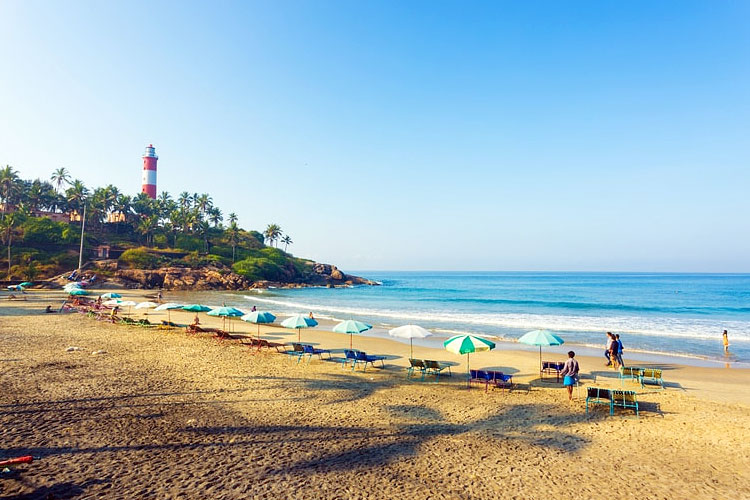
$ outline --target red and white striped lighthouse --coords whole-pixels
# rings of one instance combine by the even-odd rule
[[[155,153],[155,148],[150,144],[145,150],[143,157],[142,192],[147,194],[151,199],[155,199],[157,193],[156,189],[157,165],[158,157]]]

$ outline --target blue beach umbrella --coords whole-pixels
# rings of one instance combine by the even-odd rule
[[[358,334],[371,329],[373,326],[359,321],[353,320],[346,320],[335,325],[332,331],[338,333],[346,333],[350,334],[350,350],[353,345],[353,334]]]
[[[273,314],[269,312],[254,311],[249,313],[242,316],[241,319],[246,322],[253,323],[257,325],[257,330],[258,340],[260,340],[260,324],[270,324],[274,322],[276,318]]]
[[[456,354],[467,354],[467,370],[470,374],[469,364],[470,360],[468,355],[473,352],[488,351],[494,349],[496,344],[487,339],[470,335],[458,335],[448,339],[444,343],[445,349]]]
[[[301,329],[303,328],[314,327],[318,325],[317,321],[311,318],[298,314],[299,315],[292,316],[281,322],[281,326],[291,329],[298,329],[298,343],[301,338]]]
[[[527,333],[518,339],[518,342],[523,343],[528,345],[539,346],[540,358],[540,373],[542,368],[542,346],[562,345],[565,341],[560,337],[547,330],[535,330]]]

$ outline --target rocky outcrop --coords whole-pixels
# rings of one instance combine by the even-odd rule
[[[294,274],[293,266],[288,277],[283,281],[259,281],[253,282],[240,275],[235,273],[229,267],[211,266],[196,269],[180,267],[167,267],[155,270],[135,269],[120,269],[115,274],[115,279],[126,287],[151,289],[160,288],[171,290],[239,290],[252,288],[283,287],[329,286],[378,285],[379,283],[356,276],[345,274],[335,266],[327,264],[313,263],[309,272],[302,274]]]
[[[115,277],[125,285],[140,288],[162,288],[172,290],[240,290],[249,288],[251,283],[243,277],[225,268],[211,267],[196,269],[177,267],[168,267],[155,270],[125,269],[117,271]]]

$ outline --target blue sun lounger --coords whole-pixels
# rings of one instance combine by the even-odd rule
[[[355,370],[358,364],[363,364],[363,371],[365,371],[368,363],[374,367],[374,362],[379,361],[381,362],[381,367],[384,368],[384,356],[368,355],[362,351],[358,351],[356,357],[355,361],[354,359],[352,370]]]

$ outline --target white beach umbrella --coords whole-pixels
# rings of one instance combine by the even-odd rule
[[[174,303],[169,302],[171,303],[168,303],[162,304],[155,308],[155,311],[160,311],[167,310],[168,314],[168,322],[172,323],[171,322],[171,316],[170,311],[174,309],[182,309],[184,306],[184,304]]]
[[[147,309],[156,308],[159,304],[149,301],[139,302],[135,307],[135,309]]]
[[[408,338],[410,341],[410,357],[413,358],[413,338],[424,338],[432,335],[432,332],[418,325],[409,324],[389,330],[389,335],[398,338]]]

